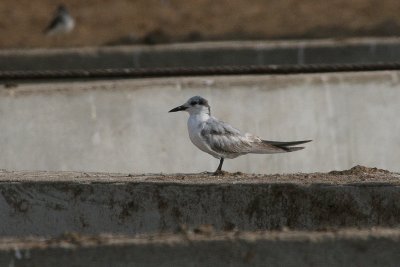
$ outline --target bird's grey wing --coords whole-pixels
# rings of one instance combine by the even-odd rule
[[[289,146],[293,146],[310,142],[313,140],[292,141],[286,142],[279,141],[275,141],[261,140],[265,143],[271,144],[277,146],[285,146],[285,147]]]
[[[245,154],[251,152],[252,148],[252,144],[242,135],[240,131],[226,123],[218,120],[214,118],[210,118],[207,122],[204,123],[203,128],[201,132],[202,137],[210,147],[213,150],[218,153],[225,154]]]
[[[210,147],[210,148],[218,153],[236,156],[249,153],[263,154],[267,154],[289,152],[303,149],[303,147],[289,147],[277,145],[273,142],[267,142],[254,135],[247,133],[243,134],[238,130],[226,123],[211,117],[204,125],[201,135]]]

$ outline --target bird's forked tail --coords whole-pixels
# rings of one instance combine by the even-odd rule
[[[312,141],[312,140],[294,141],[288,142],[270,141],[266,140],[262,140],[262,143],[270,145],[272,145],[285,151],[288,152],[298,151],[299,150],[304,149],[304,147],[294,147],[297,145],[307,143]]]

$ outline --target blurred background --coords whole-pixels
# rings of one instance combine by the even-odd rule
[[[50,0],[24,1],[3,0],[0,4],[0,48],[7,48],[99,46],[138,43],[166,43],[215,40],[264,40],[316,38],[338,38],[368,36],[396,36],[400,33],[399,2],[394,0],[351,0],[333,0],[328,2],[313,0],[298,1],[294,0],[217,0],[198,0],[194,1],[180,0],[118,0],[114,1],[92,0],[84,1],[72,0],[63,2],[76,21],[76,26],[71,34],[58,40],[43,38],[42,32],[48,24],[60,2]]]

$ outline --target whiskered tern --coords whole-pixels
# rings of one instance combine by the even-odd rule
[[[267,154],[291,152],[303,149],[305,147],[298,147],[297,145],[306,143],[312,140],[284,142],[272,141],[263,140],[257,136],[249,133],[243,133],[230,125],[211,116],[211,110],[207,100],[199,96],[193,96],[186,103],[171,110],[168,112],[187,111],[190,115],[187,123],[190,140],[196,147],[205,152],[220,160],[219,166],[215,172],[217,174],[222,171],[222,166],[225,158],[232,159],[249,153],[262,154]]]

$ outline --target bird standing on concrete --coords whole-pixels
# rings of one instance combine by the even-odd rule
[[[44,32],[47,35],[63,34],[71,32],[74,29],[75,25],[75,21],[73,17],[70,14],[65,6],[61,4],[58,8],[54,17],[50,24],[47,27]]]
[[[232,159],[249,153],[262,154],[268,154],[290,152],[303,149],[305,147],[294,147],[297,145],[309,142],[312,140],[285,142],[281,142],[262,140],[259,137],[249,133],[242,134],[241,132],[225,122],[219,120],[211,115],[210,107],[207,100],[199,96],[193,96],[186,103],[171,110],[168,112],[186,111],[189,113],[188,126],[189,137],[193,144],[201,150],[219,159],[220,163],[214,174],[222,173],[222,166],[225,158]]]

